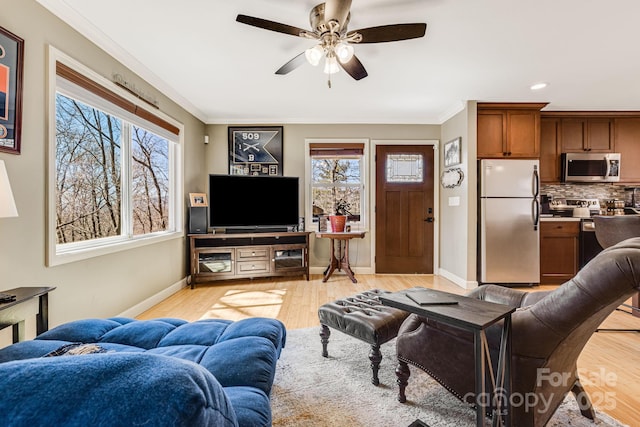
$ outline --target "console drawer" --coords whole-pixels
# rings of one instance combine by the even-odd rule
[[[237,262],[236,267],[236,274],[266,273],[270,271],[270,260],[261,260],[249,261]]]
[[[237,261],[255,260],[262,259],[268,259],[270,254],[270,247],[241,247],[236,249],[236,257]]]

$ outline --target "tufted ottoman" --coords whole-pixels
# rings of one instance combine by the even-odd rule
[[[378,289],[372,289],[356,295],[325,304],[319,308],[318,313],[321,326],[320,336],[323,349],[322,356],[328,357],[327,345],[330,337],[330,327],[370,344],[371,348],[369,355],[372,371],[372,384],[379,385],[378,372],[382,356],[380,350],[381,345],[396,337],[401,324],[409,314],[405,311],[382,305],[379,300],[378,296],[390,292]]]

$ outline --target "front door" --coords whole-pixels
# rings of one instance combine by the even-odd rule
[[[376,150],[376,252],[375,257],[376,273],[409,273],[432,274],[434,254],[433,242],[434,238],[434,148],[430,145],[377,145]]]

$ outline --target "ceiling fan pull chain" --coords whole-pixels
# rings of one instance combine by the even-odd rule
[[[331,81],[331,74],[329,74],[328,77],[328,82],[327,80],[328,86],[329,90],[330,89],[332,88]]]

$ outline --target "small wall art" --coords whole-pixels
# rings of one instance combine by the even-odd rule
[[[461,137],[458,137],[444,144],[444,166],[448,167],[460,164],[461,162]]]
[[[452,168],[446,170],[442,172],[441,177],[441,183],[444,188],[453,188],[457,187],[461,185],[464,179],[464,173],[462,169],[458,168]]]
[[[20,154],[22,110],[22,89],[23,69],[24,41],[15,35],[0,27],[0,151],[16,154]]]

